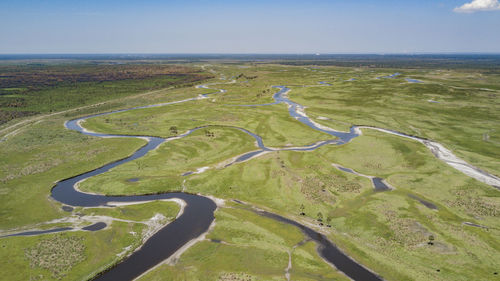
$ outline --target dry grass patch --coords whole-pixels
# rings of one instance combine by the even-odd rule
[[[403,218],[399,217],[395,211],[390,210],[385,212],[385,215],[388,221],[388,225],[395,235],[392,238],[393,242],[397,243],[403,246],[408,249],[413,249],[417,247],[426,243],[428,239],[432,234],[427,229],[414,219],[408,218]]]
[[[69,270],[76,264],[86,259],[85,252],[85,246],[83,243],[83,237],[68,237],[61,234],[52,236],[51,238],[42,240],[36,245],[30,248],[25,249],[25,255],[30,262],[31,267],[38,267],[49,270],[52,274],[52,277],[56,279],[60,279],[64,277]]]
[[[221,274],[218,280],[219,281],[252,281],[256,279],[252,277],[253,276],[243,273],[225,273]]]
[[[455,200],[446,200],[445,202],[449,205],[453,207],[457,207],[460,209],[465,210],[469,214],[475,217],[482,216],[487,216],[496,217],[500,216],[500,206],[492,200],[488,200],[482,197],[472,190],[462,189],[464,190],[458,190],[454,192],[455,196]]]
[[[336,175],[328,174],[330,175],[309,176],[304,179],[302,183],[301,192],[309,199],[315,199],[318,201],[322,201],[316,199],[321,198],[324,200],[329,201],[329,203],[335,203],[335,199],[327,190],[335,194],[347,192],[352,193],[359,193],[362,187],[359,183],[351,181],[343,177]]]

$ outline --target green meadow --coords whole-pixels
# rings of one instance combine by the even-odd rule
[[[310,152],[275,151],[226,167],[230,159],[258,149],[254,138],[236,128],[243,128],[261,136],[266,146],[278,148],[307,145],[334,137],[314,130],[292,118],[285,104],[251,107],[236,105],[271,103],[276,84],[290,87],[289,99],[305,106],[307,115],[322,125],[345,131],[353,125],[366,125],[395,130],[439,142],[470,164],[496,175],[500,175],[500,116],[499,109],[500,75],[478,69],[390,69],[323,66],[294,66],[268,63],[239,65],[218,63],[204,67],[217,74],[202,83],[211,83],[210,88],[228,90],[198,100],[152,108],[139,109],[87,119],[82,126],[95,132],[167,137],[174,137],[199,126],[207,126],[183,138],[169,140],[144,156],[79,184],[81,191],[118,195],[181,191],[213,196],[226,201],[215,213],[215,225],[202,240],[185,251],[176,262],[160,265],[142,276],[139,280],[285,280],[287,271],[291,280],[345,280],[349,279],[320,257],[313,242],[295,227],[257,215],[248,205],[276,213],[311,227],[324,234],[343,251],[387,280],[493,280],[500,271],[500,191],[465,175],[437,159],[422,143],[364,128],[363,135],[342,146],[327,145]],[[61,211],[61,204],[50,198],[50,190],[56,181],[83,173],[129,155],[145,144],[145,140],[91,137],[64,129],[64,122],[72,118],[112,110],[193,98],[215,90],[180,87],[109,97],[102,104],[47,117],[40,115],[18,118],[28,122],[10,129],[16,118],[0,127],[4,135],[13,132],[1,142],[0,175],[0,228],[3,232],[68,226],[68,223],[42,223],[77,216],[107,216],[117,219],[104,230],[93,232],[76,231],[27,237],[0,238],[0,258],[6,261],[0,267],[9,280],[86,280],[141,245],[141,233],[148,227],[142,223],[159,213],[166,217],[166,222],[175,218],[179,208],[173,202],[156,202],[113,208],[76,208],[71,212]],[[396,189],[377,193],[368,178],[341,171],[331,164],[337,164],[365,175],[383,178]],[[44,263],[39,258],[45,256],[68,257],[66,262]],[[209,168],[199,174],[181,175],[204,167]],[[400,77],[376,79],[400,71]],[[418,199],[435,205],[437,209],[429,209]],[[405,78],[418,79],[424,83],[408,83]],[[475,228],[464,222],[485,226]],[[319,85],[320,80],[333,86]],[[249,204],[236,204],[233,199]]]
[[[229,206],[218,210],[216,214],[216,226],[208,236],[206,241],[199,242],[182,255],[179,261],[174,264],[168,264],[162,265],[149,272],[138,280],[284,280],[284,271],[288,267],[289,257],[292,261],[292,266],[289,270],[290,276],[296,280],[350,280],[320,259],[317,254],[314,242],[306,241],[304,236],[297,228],[269,219],[260,217],[252,212],[233,203]]]

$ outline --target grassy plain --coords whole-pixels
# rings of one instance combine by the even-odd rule
[[[107,97],[102,104],[50,116],[40,116],[35,120],[6,131],[13,133],[0,142],[0,192],[1,196],[0,229],[10,232],[37,229],[47,229],[64,226],[72,226],[68,223],[43,223],[56,219],[67,218],[76,214],[93,215],[103,215],[132,220],[144,221],[152,217],[156,213],[162,213],[168,218],[174,218],[178,211],[177,204],[160,202],[110,209],[88,209],[76,208],[73,213],[62,211],[61,204],[50,199],[50,191],[55,182],[99,167],[111,161],[128,156],[146,142],[142,140],[128,139],[104,139],[87,137],[64,128],[65,121],[78,116],[161,101],[182,99],[193,95],[184,88],[157,91],[125,98],[115,99],[113,95]],[[117,255],[127,247],[132,250],[142,243],[141,232],[146,227],[141,223],[115,222],[105,230],[94,232],[72,232],[61,234],[50,234],[33,237],[13,237],[0,239],[0,259],[7,262],[2,263],[3,278],[10,280],[46,280],[55,279],[76,280],[87,279],[120,259]],[[59,247],[69,241],[75,236],[84,246],[85,259],[59,274],[54,275],[52,270],[61,271],[54,263],[45,269],[38,266],[31,267],[25,252],[39,244],[40,253],[59,253],[55,250],[46,251],[44,245],[55,245]],[[140,235],[131,235],[131,231]],[[69,253],[61,249],[61,253]],[[60,235],[64,239],[57,239]]]
[[[95,215],[110,216],[121,219],[136,221],[130,222],[115,221],[105,229],[95,232],[80,231],[25,237],[15,237],[3,238],[0,242],[1,247],[0,258],[5,261],[2,265],[2,271],[7,280],[86,280],[108,267],[118,262],[142,244],[143,233],[148,227],[142,223],[157,214],[163,214],[169,222],[174,219],[179,209],[177,203],[167,202],[154,202],[144,204],[122,207],[116,209],[102,208],[94,208],[79,210],[80,215]]]
[[[488,74],[479,70],[413,70],[295,66],[247,64],[245,69],[232,65],[216,64],[209,67],[227,78],[210,81],[224,83],[236,78],[236,83],[213,85],[229,90],[206,99],[162,107],[136,110],[90,119],[83,124],[88,129],[109,133],[172,136],[171,126],[176,126],[179,133],[201,125],[209,125],[216,137],[207,137],[202,129],[185,138],[168,142],[146,156],[83,182],[81,189],[108,194],[132,194],[182,190],[225,198],[227,205],[216,212],[216,224],[205,240],[196,244],[183,254],[176,265],[161,265],[141,279],[150,280],[283,280],[291,248],[305,238],[296,228],[257,215],[229,201],[237,199],[316,227],[356,260],[389,280],[493,280],[500,265],[500,221],[500,191],[468,177],[437,159],[420,143],[370,130],[362,130],[364,135],[343,146],[325,146],[313,152],[272,152],[246,162],[226,167],[219,165],[229,158],[255,149],[254,139],[238,130],[222,126],[239,126],[261,135],[267,146],[305,145],[332,137],[308,128],[290,117],[285,106],[241,107],[229,105],[272,103],[273,85],[291,86],[290,99],[306,106],[306,113],[321,124],[344,130],[355,124],[378,126],[436,140],[471,163],[498,175],[500,117],[497,112],[500,80],[497,74]],[[126,99],[45,120],[24,129],[0,144],[4,158],[0,159],[2,187],[0,228],[10,229],[65,216],[59,204],[46,198],[54,181],[83,172],[128,155],[143,144],[141,140],[101,139],[87,137],[65,130],[62,125],[64,120],[88,113],[182,99],[211,91],[204,89],[182,88]],[[139,241],[127,233],[133,228],[142,228],[137,224],[113,223],[111,228],[93,233],[68,233],[85,239],[86,260],[74,266],[63,279],[78,279],[111,262],[124,247]],[[320,259],[311,241],[293,250],[291,280],[345,280],[344,276]],[[31,268],[23,255],[26,248],[34,247],[43,237],[0,239],[0,255],[15,253],[16,263],[1,266],[15,280],[27,279],[15,272],[16,267],[49,278],[50,272]],[[121,208],[74,210],[88,215],[105,213],[116,218],[144,220],[157,211],[175,215],[176,209],[156,203]],[[385,178],[396,190],[376,193],[368,179],[337,170],[331,163],[336,163],[364,174]],[[331,228],[317,225],[318,213],[331,220]],[[205,166],[212,167],[203,173],[182,177],[182,173],[195,170]],[[429,209],[410,195],[435,204],[438,210]],[[397,71],[403,74],[395,79],[377,78]],[[112,233],[121,239],[101,247]],[[425,83],[407,83],[405,77],[419,79]],[[334,86],[320,86],[317,81],[327,81]],[[463,222],[471,222],[488,228],[468,226]],[[305,207],[306,216],[299,216],[301,204]],[[430,235],[434,238],[432,246],[428,244]]]
[[[317,120],[319,123],[336,128],[345,129],[351,125],[368,125],[391,129],[440,142],[455,153],[469,162],[493,173],[500,174],[500,166],[498,162],[500,155],[500,126],[498,121],[500,117],[498,110],[500,103],[498,96],[500,89],[500,75],[494,74],[486,75],[478,71],[465,72],[457,71],[428,71],[422,70],[406,71],[395,79],[375,78],[392,73],[388,70],[384,73],[365,70],[348,73],[334,78],[332,87],[295,88],[291,94],[293,100],[308,107],[307,112],[312,117],[325,117],[332,120]],[[425,83],[407,83],[404,78],[409,77],[423,81]],[[356,81],[344,81],[348,77],[355,77]]]
[[[233,128],[215,127],[198,130],[188,137],[170,141],[151,152],[146,156],[118,167],[107,173],[91,178],[80,185],[80,190],[112,195],[133,194],[143,194],[182,190],[183,179],[181,175],[187,172],[194,172],[199,168],[220,163],[237,155],[256,149],[253,138],[241,131]],[[205,129],[216,135],[213,137],[205,136]],[[129,178],[137,178],[132,183]]]
[[[277,105],[258,107],[245,107],[227,106],[223,99],[225,95],[233,95],[229,90],[228,93],[215,95],[206,100],[183,103],[162,107],[136,110],[115,114],[111,116],[102,116],[87,120],[85,126],[91,130],[101,132],[110,132],[120,134],[128,134],[151,135],[166,137],[173,136],[169,129],[174,125],[180,133],[199,126],[212,125],[234,126],[244,128],[262,137],[266,146],[294,146],[311,144],[320,140],[332,139],[332,137],[326,134],[309,130],[308,127],[298,122],[289,116],[284,105]]]
[[[299,230],[292,226],[262,217],[231,202],[227,208],[219,209],[216,214],[216,225],[205,241],[199,242],[182,255],[179,261],[173,265],[161,265],[138,280],[284,280],[290,253],[292,266],[289,270],[291,280],[349,280],[346,277],[320,259],[317,255],[314,243],[305,241],[305,237]]]

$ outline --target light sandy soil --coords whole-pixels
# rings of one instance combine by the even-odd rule
[[[439,143],[433,141],[421,139],[416,137],[405,135],[401,133],[396,132],[384,129],[372,127],[357,127],[362,128],[371,129],[398,136],[415,140],[423,144],[439,159],[446,163],[452,167],[468,176],[499,189],[500,189],[500,178],[494,175],[488,173],[474,166],[459,158],[455,155],[449,150]]]
[[[436,142],[407,135],[394,131],[381,128],[366,126],[355,126],[355,132],[361,135],[362,133],[361,129],[370,129],[418,141],[423,144],[440,160],[446,163],[452,167],[470,177],[499,189],[500,189],[500,178],[494,175],[488,173],[470,164],[459,158],[441,144]],[[306,115],[304,107],[298,107],[297,112],[303,116],[310,119],[313,124],[322,129],[327,130],[336,131],[333,129],[322,125],[315,122]]]

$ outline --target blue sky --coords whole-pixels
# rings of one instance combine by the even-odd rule
[[[500,5],[497,0],[428,0],[406,1],[387,0],[273,1],[238,1],[206,0],[162,1],[152,0],[134,1],[130,0],[108,1],[40,0],[36,1],[18,0],[1,0],[0,5],[0,53],[321,53],[346,53],[489,52],[500,53]]]

